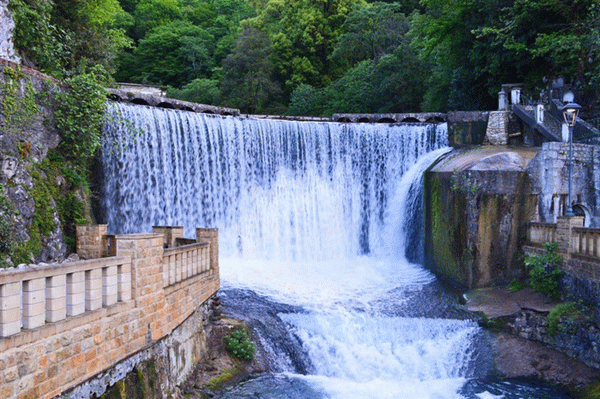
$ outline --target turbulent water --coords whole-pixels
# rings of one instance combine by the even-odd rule
[[[155,225],[181,225],[191,237],[195,227],[219,227],[223,309],[249,322],[260,349],[259,359],[266,372],[219,394],[224,398],[559,398],[557,393],[519,383],[489,379],[491,368],[485,334],[456,304],[430,273],[418,264],[422,254],[421,172],[448,149],[446,125],[348,124],[275,121],[207,115],[124,104],[110,103],[112,117],[105,130],[106,141],[103,158],[105,219],[114,233],[148,232]]]

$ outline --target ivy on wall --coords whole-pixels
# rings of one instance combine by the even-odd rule
[[[16,149],[17,143],[17,139],[20,134],[20,132],[30,127],[36,115],[40,112],[40,108],[36,103],[36,94],[31,79],[27,79],[23,90],[22,83],[25,79],[25,75],[20,68],[14,68],[6,66],[3,70],[4,78],[0,83],[0,88],[2,92],[2,99],[0,103],[2,110],[3,122],[0,128],[0,133],[7,136]]]
[[[62,138],[59,148],[61,154],[77,168],[88,168],[89,163],[101,146],[101,129],[106,106],[107,93],[104,88],[109,78],[102,66],[96,66],[88,73],[77,75],[66,80],[69,90],[57,93],[59,105],[55,116],[56,126]]]
[[[14,223],[25,215],[18,215],[18,204],[12,204],[5,194],[5,188],[0,186],[0,267],[29,263],[52,256],[63,250],[58,229],[62,230],[65,242],[69,251],[75,251],[75,224],[90,219],[89,205],[89,168],[101,145],[101,132],[106,106],[106,94],[107,75],[102,67],[94,67],[87,73],[73,76],[65,81],[65,86],[44,85],[42,91],[36,92],[31,79],[18,68],[4,67],[0,84],[0,138],[4,155],[16,156],[19,160],[18,181],[11,177],[6,182],[7,186],[23,185],[29,199],[35,202],[33,214],[25,218],[22,223]],[[32,145],[28,137],[33,133],[32,123],[43,118],[45,129],[58,132],[61,141],[56,149],[48,149],[46,158],[33,162],[29,155]],[[29,237],[24,241],[16,237]],[[23,179],[32,183],[25,185]]]

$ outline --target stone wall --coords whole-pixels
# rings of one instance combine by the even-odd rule
[[[4,102],[8,95],[17,104],[12,116],[8,118],[4,108],[0,114],[0,195],[6,197],[14,211],[9,218],[3,217],[4,221],[14,226],[12,234],[12,247],[18,246],[22,256],[9,256],[0,253],[2,267],[34,262],[55,262],[64,259],[68,251],[62,227],[58,203],[57,199],[76,198],[85,203],[87,195],[84,189],[73,187],[58,168],[53,168],[51,174],[47,168],[49,151],[56,149],[60,142],[60,136],[54,126],[55,103],[51,94],[62,90],[60,84],[49,76],[6,60],[0,59],[0,86],[9,82],[15,91],[0,89],[0,101]],[[33,97],[35,107],[27,100]],[[15,75],[21,77],[15,80]]]
[[[213,261],[210,248],[216,249],[217,231],[199,232],[216,240],[184,246],[187,253],[178,257],[172,266],[182,278],[172,283],[164,280],[165,260],[164,236],[157,234],[118,235],[113,238],[118,256],[72,263],[67,265],[36,266],[0,272],[0,330],[4,337],[0,339],[0,398],[51,398],[71,391],[86,381],[100,378],[103,383],[94,383],[94,393],[99,394],[117,378],[98,376],[135,354],[148,349],[161,341],[169,354],[172,374],[167,379],[166,393],[190,372],[195,359],[202,355],[202,351],[196,351],[202,344],[201,322],[197,334],[178,329],[186,320],[202,318],[206,313],[198,310],[220,289],[218,266],[215,262],[203,267],[188,266],[195,260]],[[34,310],[45,315],[28,325],[29,312]],[[42,289],[31,293],[28,288],[37,280],[42,281]],[[83,308],[74,313],[67,310],[74,303],[83,303]],[[207,248],[207,256],[194,258],[193,253]],[[114,265],[115,274],[109,271]],[[83,279],[76,278],[80,273]]]
[[[568,195],[568,177],[569,143],[549,142],[543,144],[538,156],[529,164],[527,170],[532,182],[532,194],[538,196],[534,221],[545,223],[556,223],[558,217],[564,214]],[[600,147],[582,144],[573,144],[572,204],[576,211],[582,211],[585,217],[584,226],[600,226]]]
[[[426,172],[424,177],[425,207],[425,265],[441,277],[466,288],[474,288],[506,283],[522,274],[521,247],[527,240],[527,228],[534,209],[535,198],[530,195],[530,184],[525,168],[527,161],[535,155],[535,151],[510,152],[503,148],[487,146],[475,150],[463,149],[449,154]]]
[[[527,339],[543,343],[566,354],[570,357],[578,360],[596,369],[600,369],[600,348],[597,344],[600,340],[600,329],[594,324],[588,321],[580,320],[573,324],[567,324],[562,328],[558,328],[555,334],[550,334],[548,330],[548,317],[547,313],[542,313],[531,310],[523,309],[515,316],[511,317],[506,327],[509,332]]]
[[[528,222],[556,223],[565,212],[568,190],[568,167],[569,147],[567,143],[544,143],[541,149],[522,147],[488,146],[458,149],[448,154],[425,173],[425,218],[426,226],[425,246],[426,266],[453,282],[469,288],[505,283],[524,272],[521,257],[521,247],[526,244]],[[581,225],[586,226],[597,226],[600,222],[600,148],[591,145],[575,144],[573,148],[573,209],[581,215]],[[581,238],[589,248],[591,239]],[[563,234],[557,230],[555,234]]]
[[[489,112],[466,112],[458,111],[447,113],[446,120],[448,124],[448,133],[450,145],[454,147],[460,147],[472,145],[479,145],[483,143],[486,135]]]

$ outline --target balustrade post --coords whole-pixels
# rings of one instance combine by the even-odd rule
[[[67,316],[74,316],[82,314],[85,312],[85,271],[80,271],[67,274]]]
[[[131,264],[129,263],[117,266],[118,284],[118,301],[125,302],[131,300],[132,296],[131,291]]]
[[[56,322],[65,319],[67,314],[66,295],[67,295],[66,288],[66,275],[58,275],[54,276],[46,277],[46,322]]]
[[[98,309],[102,307],[102,270],[98,269],[90,270],[85,272],[85,300],[86,304],[85,308],[89,311]]]
[[[209,255],[210,264],[210,268],[216,272],[218,277],[219,270],[218,247],[218,229],[214,228],[197,228],[196,230],[197,242],[206,241],[210,242]]]
[[[572,253],[578,250],[579,241],[573,238],[573,228],[578,227],[583,227],[584,217],[580,216],[566,217],[568,216],[559,216],[557,219],[556,242],[557,242],[559,251],[563,254],[564,259],[570,259]]]
[[[46,320],[46,298],[45,294],[46,288],[46,282],[45,278],[40,278],[24,281],[22,286],[23,292],[22,302],[23,306],[22,322],[25,329],[33,329],[44,325]]]
[[[21,303],[22,299],[21,286],[21,282],[14,282],[0,285],[0,336],[5,337],[21,332]]]
[[[117,266],[112,266],[106,267],[102,269],[102,302],[104,307],[107,307],[116,303],[118,298],[117,281]]]

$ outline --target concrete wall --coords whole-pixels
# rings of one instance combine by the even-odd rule
[[[51,398],[68,391],[170,335],[219,290],[219,275],[217,259],[217,230],[197,229],[200,239],[210,238],[209,242],[200,242],[175,249],[169,253],[164,247],[164,237],[160,234],[117,235],[113,239],[117,256],[60,265],[33,266],[0,273],[0,398]],[[186,356],[189,360],[175,370],[181,379],[191,371],[193,356]]]
[[[564,214],[568,195],[568,171],[569,143],[547,142],[540,148],[488,146],[455,150],[425,173],[425,179],[426,265],[443,277],[465,287],[472,288],[506,282],[522,273],[521,247],[525,244],[528,222],[555,223]],[[583,226],[590,227],[600,226],[600,150],[597,146],[573,144],[573,208],[583,216]]]
[[[530,196],[530,183],[524,167],[537,151],[529,149],[514,153],[505,148],[488,146],[475,149],[465,149],[452,152],[425,173],[425,265],[441,277],[465,288],[477,288],[510,281],[522,273],[521,253],[520,248],[526,242],[527,225],[532,216],[536,197]]]
[[[450,145],[454,147],[461,147],[471,145],[479,145],[483,143],[486,136],[488,122],[489,112],[462,112],[451,112],[447,114],[446,119],[448,126],[448,133]]]

